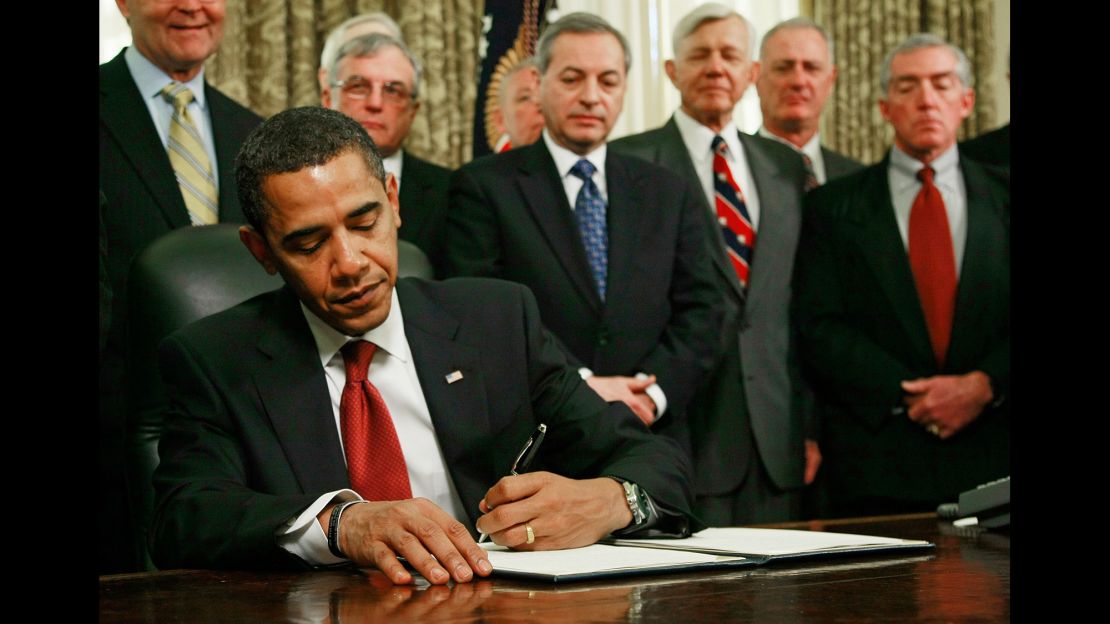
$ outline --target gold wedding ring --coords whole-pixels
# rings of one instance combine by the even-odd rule
[[[940,433],[939,427],[934,423],[932,423],[925,427],[927,431],[932,434],[939,437]]]
[[[532,544],[535,540],[535,535],[533,529],[530,525],[526,524],[525,528],[527,535],[526,544]]]

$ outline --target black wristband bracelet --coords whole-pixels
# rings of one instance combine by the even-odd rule
[[[337,504],[332,510],[329,520],[327,538],[328,546],[331,553],[337,557],[347,559],[348,557],[341,551],[338,541],[338,534],[340,519],[343,512],[348,506],[366,501],[356,500]]]

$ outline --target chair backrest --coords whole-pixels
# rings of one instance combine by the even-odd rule
[[[153,507],[154,494],[151,478],[159,460],[157,447],[167,402],[157,361],[157,348],[160,341],[175,330],[196,320],[231,307],[251,297],[280,287],[284,283],[279,275],[270,275],[261,268],[241,242],[236,224],[222,223],[174,230],[154,241],[137,255],[130,268],[128,290],[128,413],[126,435],[128,493],[142,563],[148,571],[155,569],[149,557],[146,539]],[[433,277],[432,265],[423,252],[412,243],[398,240],[398,273],[402,276]]]

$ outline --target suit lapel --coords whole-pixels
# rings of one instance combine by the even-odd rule
[[[600,313],[603,305],[592,279],[592,274],[579,233],[555,164],[542,140],[522,149],[529,150],[518,169],[517,182],[525,202],[555,256],[563,267],[570,281],[578,292],[596,312]],[[610,185],[610,196],[614,189]]]
[[[421,209],[424,205],[424,197],[427,187],[425,176],[421,175],[421,164],[406,151],[402,151],[402,176],[404,180],[401,185],[399,196],[399,201],[402,212],[402,226],[407,232],[411,232],[410,240],[423,240],[422,231],[425,225],[426,211]]]
[[[402,307],[406,337],[410,347],[420,383],[446,463],[457,487],[462,488],[465,480],[453,467],[474,464],[474,458],[467,455],[484,446],[483,439],[489,429],[488,408],[479,350],[456,341],[460,322],[422,293],[416,280],[402,279],[397,282],[398,297]],[[447,376],[457,372],[462,374],[457,380],[449,382]]]
[[[631,279],[636,270],[636,262],[639,252],[638,242],[644,239],[640,231],[649,221],[641,217],[645,206],[651,205],[650,198],[645,196],[648,191],[626,166],[620,157],[609,150],[606,159],[606,172],[608,193],[607,224],[609,234],[607,296],[608,301],[637,301],[635,290],[643,287],[641,280]],[[606,305],[607,311],[613,306]]]
[[[234,220],[228,217],[242,218],[240,215],[229,215],[225,213],[225,207],[238,205],[237,188],[234,163],[240,145],[227,139],[235,134],[228,125],[231,115],[225,97],[205,82],[206,101],[209,108],[219,180],[219,222]]]
[[[858,191],[859,200],[853,203],[857,208],[850,212],[850,217],[857,222],[857,247],[872,270],[893,308],[894,312],[918,354],[923,358],[922,363],[933,362],[932,349],[905,247],[902,241],[894,214],[888,179],[889,155],[871,170],[870,175],[865,178]]]
[[[791,179],[756,143],[751,136],[740,132],[739,136],[760,204],[760,216],[750,274],[750,279],[745,308],[746,315],[759,305],[772,280],[781,280],[791,272],[798,228],[798,223],[790,223],[799,217],[795,214],[788,214],[784,207],[796,204],[797,200],[788,195],[800,193],[799,181]]]
[[[255,373],[256,387],[290,465],[304,492],[330,491],[340,487],[350,487],[324,374],[319,361],[316,345],[295,297],[287,287],[281,290],[270,310],[262,319],[267,325],[260,333],[258,349],[269,358],[268,364]]]
[[[156,129],[144,102],[144,97],[138,90],[124,60],[123,51],[116,58],[101,67],[101,90],[100,119],[136,172],[137,176],[147,188],[171,228],[183,227],[191,224],[173,171]],[[228,186],[221,183],[221,188]]]
[[[700,191],[702,187],[688,151],[672,115],[668,121],[661,129],[663,140],[659,142],[659,152],[658,163],[685,178],[693,182],[693,186]],[[713,206],[706,205],[706,209],[711,211]],[[704,192],[698,196],[702,198],[704,203]]]
[[[952,333],[946,363],[962,362],[961,346],[976,342],[965,337],[965,331],[976,331],[975,319],[981,316],[984,304],[997,299],[987,294],[999,290],[1001,277],[1006,275],[1010,259],[1007,252],[1005,215],[1000,213],[1002,200],[992,196],[981,166],[966,159],[961,159],[960,163],[965,185],[967,201],[967,230],[965,246],[957,290]]]

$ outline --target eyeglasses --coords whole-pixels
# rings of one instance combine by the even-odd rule
[[[333,83],[332,86],[340,88],[343,95],[348,98],[360,100],[365,99],[370,96],[373,91],[374,83],[360,76],[356,75]],[[414,97],[403,83],[396,81],[381,82],[381,94],[383,101],[396,106],[401,106],[406,104]]]

